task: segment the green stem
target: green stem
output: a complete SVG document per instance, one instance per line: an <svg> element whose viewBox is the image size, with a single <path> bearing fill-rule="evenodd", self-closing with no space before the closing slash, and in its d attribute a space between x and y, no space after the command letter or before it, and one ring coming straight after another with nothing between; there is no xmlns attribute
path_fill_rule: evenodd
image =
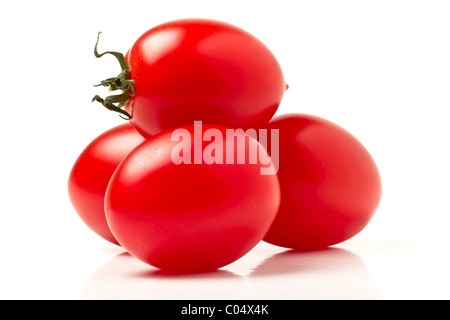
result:
<svg viewBox="0 0 450 320"><path fill-rule="evenodd" d="M106 108L109 110L117 112L125 116L127 118L121 117L127 120L132 119L129 113L122 109L132 96L134 96L136 92L135 83L131 78L130 73L130 69L123 54L118 52L111 51L107 51L101 54L99 54L97 50L100 34L101 32L98 33L97 41L94 48L94 55L99 58L106 54L112 54L118 61L122 70L117 77L102 80L100 84L94 86L102 86L109 87L109 91L121 90L123 94L109 96L104 99L97 95L91 100L99 102Z"/></svg>

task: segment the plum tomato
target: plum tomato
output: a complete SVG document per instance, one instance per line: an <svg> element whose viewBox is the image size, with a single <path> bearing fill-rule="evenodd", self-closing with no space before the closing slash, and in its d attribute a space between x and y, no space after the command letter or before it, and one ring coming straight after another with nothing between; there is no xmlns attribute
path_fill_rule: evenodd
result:
<svg viewBox="0 0 450 320"><path fill-rule="evenodd" d="M281 189L281 202L279 211L275 220L264 239L267 242L278 246L301 250L319 249L342 242L359 233L370 221L380 202L382 192L380 175L374 160L364 146L352 135L341 127L325 119L305 114L287 114L276 117L269 122L268 129L279 129L279 168L278 173Z"/></svg>
<svg viewBox="0 0 450 320"><path fill-rule="evenodd" d="M265 152L265 157L270 159L257 140L239 131L232 135L228 134L232 129L217 125L200 125L200 129L198 124L167 130L147 140L132 151L120 164L108 184L105 199L106 218L113 234L123 248L133 256L152 266L171 273L193 273L213 271L231 263L242 257L261 241L275 218L280 202L280 190L278 178L272 163L267 167L264 161L248 161L248 153L256 148ZM245 161L239 161L238 152L247 152ZM271 174L261 174L261 167L271 168Z"/></svg>
<svg viewBox="0 0 450 320"><path fill-rule="evenodd" d="M71 202L75 210L85 224L98 235L112 243L119 245L109 229L105 216L104 203L104 198L107 186L112 175L119 164L128 153L140 143L146 139L138 133L130 123L125 123L108 130L97 137L84 149L75 162L70 173L68 181L68 191Z"/></svg>
<svg viewBox="0 0 450 320"><path fill-rule="evenodd" d="M245 129L259 127L267 124L275 113L287 88L280 65L271 51L258 39L248 32L228 23L207 19L182 19L164 23L150 29L141 35L130 48L121 63L123 69L122 78L108 79L101 84L114 89L122 89L124 93L107 102L97 96L97 100L112 110L118 111L127 115L140 133L146 136L152 136L164 130L185 125L191 125L195 121ZM112 102L122 102L116 107Z"/></svg>

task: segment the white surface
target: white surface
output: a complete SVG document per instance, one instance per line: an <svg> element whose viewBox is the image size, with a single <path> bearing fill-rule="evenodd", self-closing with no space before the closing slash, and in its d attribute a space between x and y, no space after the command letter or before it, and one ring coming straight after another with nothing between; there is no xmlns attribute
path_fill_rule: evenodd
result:
<svg viewBox="0 0 450 320"><path fill-rule="evenodd" d="M13 1L2 3L0 24L2 49L0 53L2 68L0 83L2 98L0 177L0 239L2 246L0 269L0 298L5 299L310 299L450 299L449 278L450 172L450 128L450 1L353 1L128 1L125 8L119 7L120 1L98 1L82 4L57 1ZM381 204L369 226L354 238L328 250L308 253L290 253L281 248L262 243L241 259L217 272L198 276L169 277L127 255L119 248L101 239L85 227L70 205L66 187L67 177L73 162L84 147L101 132L121 122L120 117L89 101L99 90L91 86L119 68L113 58L96 59L92 53L98 30L103 32L99 50L125 51L139 35L149 28L162 22L183 17L213 18L233 23L253 33L269 46L279 60L290 87L277 113L300 112L314 114L331 120L349 130L368 148L378 165L382 176L384 192Z"/></svg>

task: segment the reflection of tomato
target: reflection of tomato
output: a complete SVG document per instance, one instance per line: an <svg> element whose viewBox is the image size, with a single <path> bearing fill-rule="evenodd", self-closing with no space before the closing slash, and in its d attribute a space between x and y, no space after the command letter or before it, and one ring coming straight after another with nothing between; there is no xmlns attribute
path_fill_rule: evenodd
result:
<svg viewBox="0 0 450 320"><path fill-rule="evenodd" d="M68 188L70 199L77 213L88 227L103 238L113 243L118 244L111 232L106 221L104 207L104 197L106 188L113 173L119 164L123 159L132 149L145 140L134 128L131 124L126 123L106 131L91 142L80 155L76 161L70 173L68 184Z"/></svg>
<svg viewBox="0 0 450 320"><path fill-rule="evenodd" d="M233 143L234 138L225 135L225 127L203 125L200 134L212 133L211 129L215 130L214 140L210 134L203 144L195 144L196 135L194 125L180 128L193 139L185 143L190 148L179 149L178 137L173 141L172 134L176 130L168 130L147 140L131 152L117 168L107 188L105 199L106 217L112 232L124 249L137 258L151 265L169 272L181 272L186 273L210 271L226 265L240 258L252 249L263 237L271 225L279 207L280 197L279 181L272 165L272 175L261 175L262 162L239 164L236 159L238 152L227 158L226 144ZM187 155L191 164L175 162L172 153ZM248 137L246 151L260 146L257 140ZM208 149L215 157L215 162L211 164L204 156ZM195 161L196 150L200 150L203 154L204 163ZM216 139L218 134L223 135L223 143ZM212 144L218 146L212 150ZM237 135L245 137L242 132Z"/></svg>
<svg viewBox="0 0 450 320"><path fill-rule="evenodd" d="M361 231L368 223L375 211L381 198L381 182L378 170L371 156L362 144L344 129L326 120L309 115L294 114L275 117L268 125L268 129L279 129L279 169L278 173L281 189L281 203L279 213L264 240L271 244L300 250L321 248L339 243L352 237Z"/></svg>
<svg viewBox="0 0 450 320"><path fill-rule="evenodd" d="M130 71L136 87L136 94L131 97L125 108L131 116L131 121L143 135L153 135L167 129L185 125L191 125L195 120L239 128L257 127L266 124L277 110L286 88L282 71L275 57L264 44L247 32L237 27L218 21L202 19L186 19L164 23L145 32L133 45L126 56Z"/></svg>

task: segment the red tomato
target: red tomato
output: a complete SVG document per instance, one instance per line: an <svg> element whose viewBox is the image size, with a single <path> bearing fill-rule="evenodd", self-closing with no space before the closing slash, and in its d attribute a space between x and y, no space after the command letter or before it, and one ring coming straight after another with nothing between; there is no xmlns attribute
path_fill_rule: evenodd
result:
<svg viewBox="0 0 450 320"><path fill-rule="evenodd" d="M119 164L128 153L140 143L145 140L134 128L130 123L125 123L109 130L100 135L96 138L85 148L76 161L70 173L68 183L68 188L69 196L74 208L84 223L94 232L105 239L113 243L118 245L118 243L112 234L106 222L104 206L104 197L107 186L112 175Z"/></svg>
<svg viewBox="0 0 450 320"><path fill-rule="evenodd" d="M196 131L195 126L191 126L168 130L142 143L127 156L119 166L111 179L106 192L105 203L107 221L115 237L125 250L137 258L155 267L174 273L190 273L211 271L226 265L240 258L253 248L264 236L274 219L280 204L280 192L278 179L272 166L272 175L261 175L262 162L239 164L236 159L237 153L232 154L232 164L226 157L226 145L235 141L232 137L226 136L226 127L206 125ZM259 146L258 141L241 133L236 137L248 137L244 149L249 150ZM176 134L180 130L189 136L181 139L187 148L180 149L180 139ZM215 163L204 157L207 153L215 157ZM186 162L179 162L181 154ZM202 158L198 162L197 154Z"/></svg>
<svg viewBox="0 0 450 320"><path fill-rule="evenodd" d="M367 225L377 208L381 198L381 182L379 172L375 163L371 156L362 144L348 132L332 122L314 116L297 114L279 116L270 121L268 128L279 129L279 169L278 174L281 187L281 203L279 212L273 224L264 239L267 243L299 250L318 249L339 243L352 237L358 233Z"/></svg>
<svg viewBox="0 0 450 320"><path fill-rule="evenodd" d="M276 111L287 87L278 61L265 45L251 34L235 26L214 20L200 19L185 19L164 23L149 30L139 37L125 56L129 69L129 79L134 80L134 89L129 85L125 86L131 95L125 107L138 131L145 136L153 135L167 129L185 125L191 125L195 120L237 128L255 128L267 124ZM105 83L116 88L117 81Z"/></svg>

